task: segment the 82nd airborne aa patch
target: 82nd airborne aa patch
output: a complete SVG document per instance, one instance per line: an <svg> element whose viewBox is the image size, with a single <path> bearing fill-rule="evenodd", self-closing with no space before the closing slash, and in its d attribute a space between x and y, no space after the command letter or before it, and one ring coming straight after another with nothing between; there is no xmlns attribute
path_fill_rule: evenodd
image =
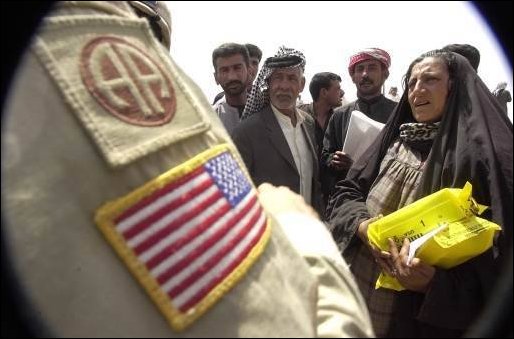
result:
<svg viewBox="0 0 514 339"><path fill-rule="evenodd" d="M133 44L120 37L101 36L90 41L83 49L81 53L81 75L87 89L106 110L123 121L136 125L147 126L155 126L165 124L171 120L175 112L176 101L173 88L168 77L156 60Z"/></svg>
<svg viewBox="0 0 514 339"><path fill-rule="evenodd" d="M180 331L186 328L211 307L241 279L262 252L269 238L270 226L253 188L227 145L220 145L204 152L146 184L128 195L102 206L96 213L97 224L108 240L168 320L174 330Z"/></svg>
<svg viewBox="0 0 514 339"><path fill-rule="evenodd" d="M44 18L40 33L31 48L64 97L70 111L77 119L110 168L119 168L174 144L206 132L211 127L210 114L211 110L190 88L189 81L153 35L147 20L112 16L82 16L61 16Z"/></svg>

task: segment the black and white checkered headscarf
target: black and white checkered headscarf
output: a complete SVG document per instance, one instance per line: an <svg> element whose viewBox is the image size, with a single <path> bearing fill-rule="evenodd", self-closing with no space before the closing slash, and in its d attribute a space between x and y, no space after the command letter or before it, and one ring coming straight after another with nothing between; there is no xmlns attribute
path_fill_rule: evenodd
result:
<svg viewBox="0 0 514 339"><path fill-rule="evenodd" d="M253 85L241 118L242 121L260 110L269 103L268 80L275 69L279 69L301 67L304 71L306 62L304 55L301 52L294 49L281 46L275 56L267 58L258 75L257 79Z"/></svg>

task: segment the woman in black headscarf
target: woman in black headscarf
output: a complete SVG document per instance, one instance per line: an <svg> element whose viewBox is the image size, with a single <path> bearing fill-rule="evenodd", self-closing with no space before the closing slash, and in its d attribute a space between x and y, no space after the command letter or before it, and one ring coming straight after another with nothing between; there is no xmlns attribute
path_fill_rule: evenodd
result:
<svg viewBox="0 0 514 339"><path fill-rule="evenodd" d="M472 323L483 308L498 276L504 260L508 253L512 231L512 125L488 89L466 59L454 53L437 50L424 54L412 62L405 77L405 93L376 141L351 169L346 180L339 182L327 209L327 216L333 235L352 270L366 299L377 336L460 336ZM407 271L398 261L397 253L379 252L368 245L366 232L369 222L381 214L386 215L418 199L447 187L462 188L467 181L472 183L474 200L491 208L481 216L500 225L503 229L490 250L456 267L446 270L433 267L416 260ZM406 290L400 292L374 288L380 270L397 277Z"/></svg>

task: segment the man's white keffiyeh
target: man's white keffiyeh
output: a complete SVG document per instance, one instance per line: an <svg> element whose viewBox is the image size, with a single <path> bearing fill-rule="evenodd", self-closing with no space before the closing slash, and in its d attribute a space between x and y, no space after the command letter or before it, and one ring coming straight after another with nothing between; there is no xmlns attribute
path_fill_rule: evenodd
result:
<svg viewBox="0 0 514 339"><path fill-rule="evenodd" d="M304 70L306 61L304 55L299 51L283 46L281 46L275 56L268 58L265 62L258 75L257 79L253 85L244 110L240 119L243 120L255 113L261 110L269 103L268 80L275 69L291 68L300 67Z"/></svg>

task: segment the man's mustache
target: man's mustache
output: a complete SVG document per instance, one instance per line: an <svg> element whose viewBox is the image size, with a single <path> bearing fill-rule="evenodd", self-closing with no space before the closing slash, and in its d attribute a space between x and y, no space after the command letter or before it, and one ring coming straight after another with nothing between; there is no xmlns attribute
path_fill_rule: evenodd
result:
<svg viewBox="0 0 514 339"><path fill-rule="evenodd" d="M275 94L277 95L275 96L286 96L290 98L294 97L293 96L291 93L279 92Z"/></svg>
<svg viewBox="0 0 514 339"><path fill-rule="evenodd" d="M369 79L364 79L360 81L359 84L359 85L363 85L367 84L372 85L373 83L374 82Z"/></svg>
<svg viewBox="0 0 514 339"><path fill-rule="evenodd" d="M235 81L228 82L226 85L226 87L229 87L233 85L242 85L244 84L240 81L234 80Z"/></svg>

